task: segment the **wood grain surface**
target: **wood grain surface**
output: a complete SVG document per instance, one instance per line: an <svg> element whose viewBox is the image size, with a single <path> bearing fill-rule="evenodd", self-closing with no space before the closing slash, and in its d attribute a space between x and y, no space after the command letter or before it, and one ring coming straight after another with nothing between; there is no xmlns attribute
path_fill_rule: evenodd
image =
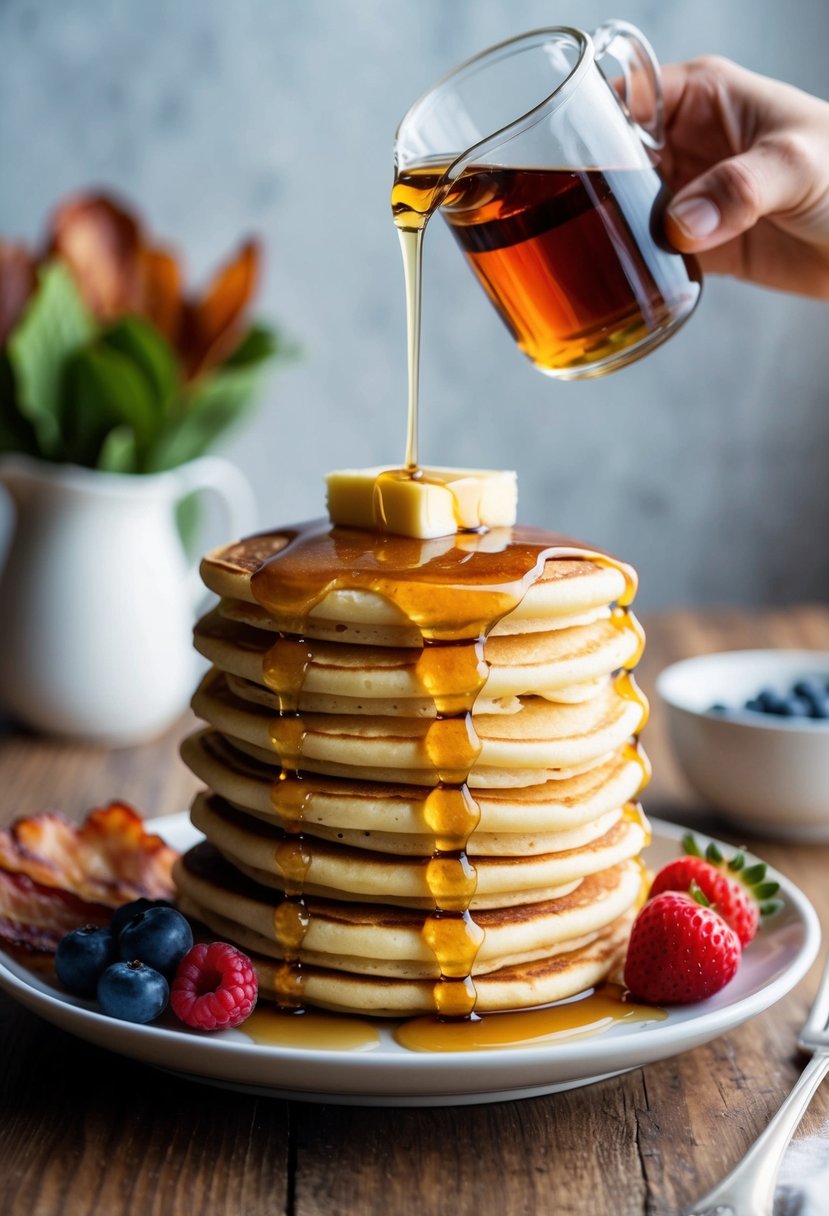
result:
<svg viewBox="0 0 829 1216"><path fill-rule="evenodd" d="M791 1087L802 1064L793 1044L817 982L817 967L786 1000L741 1028L695 1051L590 1087L522 1102L438 1109L379 1109L291 1103L250 1097L177 1079L74 1040L0 995L0 1211L11 1216L172 1216L209 1213L213 1216L340 1216L506 1216L553 1212L563 1216L671 1216L711 1186L742 1155ZM0 822L52 806L79 818L90 807L121 797L148 815L166 814L186 806L195 784L177 757L178 741L193 723L184 722L166 738L142 748L108 752L60 744L9 730L0 744ZM648 645L640 680L649 693L660 667L679 657L716 650L760 646L829 648L829 609L807 606L772 613L676 612L647 620ZM684 787L669 755L660 708L657 703L645 739L656 773L644 805L654 814L708 828L730 838ZM829 924L829 846L796 846L757 841L756 851L800 884ZM823 1088L802 1126L801 1134L814 1133L829 1116L829 1087Z"/></svg>

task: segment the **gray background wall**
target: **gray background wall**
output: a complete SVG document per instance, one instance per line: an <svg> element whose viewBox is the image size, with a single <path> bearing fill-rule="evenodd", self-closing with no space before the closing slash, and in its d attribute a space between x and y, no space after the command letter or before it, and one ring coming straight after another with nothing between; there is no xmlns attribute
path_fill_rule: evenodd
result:
<svg viewBox="0 0 829 1216"><path fill-rule="evenodd" d="M492 42L541 24L570 23L590 29L608 16L625 16L646 30L663 62L713 51L826 96L827 0L651 0L500 3L496 0L89 0L0 0L0 233L34 239L54 201L69 190L96 184L114 187L140 203L153 230L184 247L193 279L202 276L245 232L257 231L267 242L268 266L259 311L277 321L303 349L302 359L273 376L257 418L223 447L254 481L263 525L322 513L322 474L331 467L399 461L403 455L405 420L404 309L398 247L388 209L393 129L410 102L443 71ZM642 605L829 597L829 313L825 305L709 278L698 314L674 340L638 365L600 381L559 385L534 372L515 349L445 233L436 224L427 238L422 453L426 461L519 469L523 519L579 535L628 557L642 572Z"/></svg>

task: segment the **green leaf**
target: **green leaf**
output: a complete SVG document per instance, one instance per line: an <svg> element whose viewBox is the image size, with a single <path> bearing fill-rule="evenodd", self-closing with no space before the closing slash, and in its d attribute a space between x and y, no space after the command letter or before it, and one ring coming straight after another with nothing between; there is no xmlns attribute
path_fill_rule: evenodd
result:
<svg viewBox="0 0 829 1216"><path fill-rule="evenodd" d="M13 374L10 362L5 352L0 352L0 452L19 452L31 455L38 455L37 438L32 424L19 412L15 400L15 387Z"/></svg>
<svg viewBox="0 0 829 1216"><path fill-rule="evenodd" d="M100 340L104 345L128 357L143 374L158 405L159 419L167 414L180 389L180 379L176 355L162 334L149 323L137 316L128 316L121 319L102 333Z"/></svg>
<svg viewBox="0 0 829 1216"><path fill-rule="evenodd" d="M727 863L728 870L737 873L742 870L745 864L745 856L743 852L736 852Z"/></svg>
<svg viewBox="0 0 829 1216"><path fill-rule="evenodd" d="M761 902L765 901L776 895L779 889L779 883L773 880L767 882L761 883L754 888L752 892L754 898Z"/></svg>
<svg viewBox="0 0 829 1216"><path fill-rule="evenodd" d="M103 471L121 473L134 473L138 471L138 461L134 431L129 426L118 426L108 432L99 451L96 468Z"/></svg>
<svg viewBox="0 0 829 1216"><path fill-rule="evenodd" d="M698 857L702 857L702 853L692 833L687 833L683 835L681 843L683 850L686 855Z"/></svg>
<svg viewBox="0 0 829 1216"><path fill-rule="evenodd" d="M48 263L39 273L39 286L8 342L8 354L14 376L16 401L21 414L31 423L40 454L47 458L62 458L61 415L61 392L67 360L94 335L95 325L82 301L69 271L61 262Z"/></svg>
<svg viewBox="0 0 829 1216"><path fill-rule="evenodd" d="M718 866L724 859L721 851L714 842L710 842L707 846L705 852L705 858L711 863Z"/></svg>
<svg viewBox="0 0 829 1216"><path fill-rule="evenodd" d="M203 454L223 430L239 420L252 403L261 373L257 364L234 367L224 366L196 383L189 396L183 416L165 430L149 455L146 466L148 471L156 471L178 466Z"/></svg>
<svg viewBox="0 0 829 1216"><path fill-rule="evenodd" d="M781 899L773 899L763 903L760 907L760 912L763 918L767 918L779 912L784 906L784 901Z"/></svg>
<svg viewBox="0 0 829 1216"><path fill-rule="evenodd" d="M711 903L696 880L692 880L690 884L688 894L699 904L704 907L712 907Z"/></svg>
<svg viewBox="0 0 829 1216"><path fill-rule="evenodd" d="M66 372L66 388L62 416L62 424L66 458L90 467L98 466L103 445L110 431L123 426L132 432L138 462L157 434L159 421L157 404L145 377L130 358L100 344L95 344L77 352L68 362ZM124 440L115 440L116 450L123 452Z"/></svg>
<svg viewBox="0 0 829 1216"><path fill-rule="evenodd" d="M753 886L763 881L766 875L767 867L765 863L757 863L744 869L740 879L748 886Z"/></svg>
<svg viewBox="0 0 829 1216"><path fill-rule="evenodd" d="M261 362L277 354L280 350L280 341L276 332L260 325L254 325L247 333L232 353L221 366L225 368L245 366Z"/></svg>

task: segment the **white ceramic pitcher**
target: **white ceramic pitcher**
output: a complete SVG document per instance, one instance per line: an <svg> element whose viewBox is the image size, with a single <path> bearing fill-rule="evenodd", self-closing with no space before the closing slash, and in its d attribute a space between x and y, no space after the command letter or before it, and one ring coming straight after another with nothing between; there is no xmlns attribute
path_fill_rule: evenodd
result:
<svg viewBox="0 0 829 1216"><path fill-rule="evenodd" d="M231 537L250 531L254 515L253 497L247 481L230 462L209 456L169 471L147 475L110 474L13 455L0 458L0 481L12 499L16 521L0 584L0 703L16 718L39 730L113 746L139 743L163 731L186 708L199 670L190 635L200 601L206 596L195 567L187 562L176 527L175 506L185 496L198 491L214 492L225 506Z"/></svg>

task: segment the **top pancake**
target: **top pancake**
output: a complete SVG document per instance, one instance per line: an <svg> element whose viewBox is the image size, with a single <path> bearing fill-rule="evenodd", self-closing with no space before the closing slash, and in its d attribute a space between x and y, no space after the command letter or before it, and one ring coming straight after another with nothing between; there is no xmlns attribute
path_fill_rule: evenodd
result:
<svg viewBox="0 0 829 1216"><path fill-rule="evenodd" d="M535 582L526 591L519 604L492 627L491 636L546 631L591 621L626 592L626 577L620 570L585 559L559 558L547 561ZM357 587L331 590L309 612L303 630L306 636L352 643L393 646L420 646L421 634L401 609L377 592ZM207 587L223 598L219 610L225 616L266 629L279 627L258 602L253 587L254 575L289 543L287 533L273 532L245 539L213 551L202 560L201 575ZM487 536L450 537L435 541L407 542L420 545L423 564L454 547L481 553L491 543L494 553L503 541L496 530Z"/></svg>

